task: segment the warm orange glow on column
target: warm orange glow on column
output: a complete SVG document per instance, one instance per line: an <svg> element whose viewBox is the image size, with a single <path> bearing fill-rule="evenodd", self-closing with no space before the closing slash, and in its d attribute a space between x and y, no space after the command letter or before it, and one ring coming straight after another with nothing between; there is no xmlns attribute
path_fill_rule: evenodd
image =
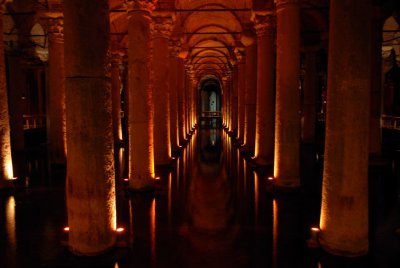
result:
<svg viewBox="0 0 400 268"><path fill-rule="evenodd" d="M254 201L255 219L255 225L257 225L258 220L259 202L259 179L258 174L254 171L253 170L254 182Z"/></svg>
<svg viewBox="0 0 400 268"><path fill-rule="evenodd" d="M151 256L152 262L155 262L156 260L156 200L157 199L153 198L150 209L150 240Z"/></svg>
<svg viewBox="0 0 400 268"><path fill-rule="evenodd" d="M273 251L272 255L273 261L273 267L277 267L278 251L278 209L278 205L276 199L273 199Z"/></svg>
<svg viewBox="0 0 400 268"><path fill-rule="evenodd" d="M15 200L14 196L10 196L7 201L5 210L6 209L5 213L6 221L6 232L11 249L11 252L15 252L16 248L17 241L16 238L16 229L15 208Z"/></svg>

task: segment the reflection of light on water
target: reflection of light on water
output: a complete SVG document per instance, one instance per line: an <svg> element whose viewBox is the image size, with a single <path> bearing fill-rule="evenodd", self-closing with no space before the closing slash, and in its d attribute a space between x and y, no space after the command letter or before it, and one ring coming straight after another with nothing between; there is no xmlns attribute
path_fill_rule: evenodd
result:
<svg viewBox="0 0 400 268"><path fill-rule="evenodd" d="M258 209L259 199L258 184L258 176L256 172L254 171L253 170L254 180L254 200L255 218L255 222L257 225L258 215Z"/></svg>
<svg viewBox="0 0 400 268"><path fill-rule="evenodd" d="M171 225L172 215L171 211L172 207L172 174L170 171L168 179L168 221L170 227Z"/></svg>
<svg viewBox="0 0 400 268"><path fill-rule="evenodd" d="M150 209L150 239L151 257L153 262L155 262L156 252L156 209L156 200L157 199L153 198Z"/></svg>
<svg viewBox="0 0 400 268"><path fill-rule="evenodd" d="M117 262L116 262L114 266L114 268L119 268L119 266Z"/></svg>
<svg viewBox="0 0 400 268"><path fill-rule="evenodd" d="M6 229L10 246L11 251L14 255L15 254L16 246L16 231L15 210L15 201L14 196L10 196L7 201L6 204Z"/></svg>
<svg viewBox="0 0 400 268"><path fill-rule="evenodd" d="M277 267L277 263L278 237L278 209L277 202L274 198L273 201L273 256L273 267Z"/></svg>

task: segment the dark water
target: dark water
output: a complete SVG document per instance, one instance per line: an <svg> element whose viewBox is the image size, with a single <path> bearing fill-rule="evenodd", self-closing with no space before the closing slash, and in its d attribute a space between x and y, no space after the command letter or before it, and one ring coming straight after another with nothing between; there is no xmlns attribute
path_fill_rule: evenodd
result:
<svg viewBox="0 0 400 268"><path fill-rule="evenodd" d="M316 159L316 148L303 146L302 151L302 187L299 191L288 193L276 193L267 178L270 171L266 169L255 169L239 153L226 133L219 129L198 129L172 168L158 168L157 174L160 178L156 192L144 194L129 194L125 192L123 179L126 175L125 150L116 149L117 191L117 204L118 226L125 228L118 238L118 247L110 253L97 257L77 257L70 254L65 246L67 236L62 227L67 226L62 169L53 169L50 176L46 162L46 153L40 148L20 157L20 170L16 190L9 192L0 192L0 267L206 267L305 267L309 268L376 267L400 267L400 253L399 240L394 234L395 229L400 227L397 184L398 179L399 161L393 160L390 167L371 169L370 182L371 253L366 257L349 259L331 256L321 250L307 247L310 227L318 225L319 216L321 183L321 162Z"/></svg>

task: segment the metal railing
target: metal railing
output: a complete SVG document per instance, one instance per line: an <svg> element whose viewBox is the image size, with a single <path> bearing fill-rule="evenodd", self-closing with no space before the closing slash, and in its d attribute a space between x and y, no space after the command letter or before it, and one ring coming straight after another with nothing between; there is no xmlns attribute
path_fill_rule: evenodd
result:
<svg viewBox="0 0 400 268"><path fill-rule="evenodd" d="M398 130L400 130L400 118L399 116L383 115L381 117L381 124L382 128Z"/></svg>
<svg viewBox="0 0 400 268"><path fill-rule="evenodd" d="M24 115L22 116L23 118L24 128L25 130L29 129L33 129L45 127L46 125L46 115Z"/></svg>

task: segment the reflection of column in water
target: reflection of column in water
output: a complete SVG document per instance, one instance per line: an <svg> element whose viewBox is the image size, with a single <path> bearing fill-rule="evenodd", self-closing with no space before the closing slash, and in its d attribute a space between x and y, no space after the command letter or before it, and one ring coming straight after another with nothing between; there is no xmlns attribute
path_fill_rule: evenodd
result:
<svg viewBox="0 0 400 268"><path fill-rule="evenodd" d="M133 216L133 212L132 203L131 199L128 200L129 210L129 246L132 246L134 241L134 229Z"/></svg>
<svg viewBox="0 0 400 268"><path fill-rule="evenodd" d="M7 201L6 204L5 214L6 218L6 225L7 239L9 243L9 247L7 247L6 252L6 253L9 257L10 255L11 263L13 263L16 261L16 250L17 246L16 233L16 229L15 208L15 201L14 196L10 196Z"/></svg>
<svg viewBox="0 0 400 268"><path fill-rule="evenodd" d="M172 223L172 172L169 172L168 181L168 229L171 230L172 226L171 221Z"/></svg>
<svg viewBox="0 0 400 268"><path fill-rule="evenodd" d="M157 199L153 198L150 208L150 241L151 257L152 263L155 264L156 262L156 200Z"/></svg>
<svg viewBox="0 0 400 268"><path fill-rule="evenodd" d="M258 220L259 202L259 178L256 172L254 171L253 170L254 184L254 218L255 226L259 225L258 224Z"/></svg>
<svg viewBox="0 0 400 268"><path fill-rule="evenodd" d="M277 263L278 245L278 207L276 199L273 199L273 246L272 263L272 267L275 268L277 267Z"/></svg>

